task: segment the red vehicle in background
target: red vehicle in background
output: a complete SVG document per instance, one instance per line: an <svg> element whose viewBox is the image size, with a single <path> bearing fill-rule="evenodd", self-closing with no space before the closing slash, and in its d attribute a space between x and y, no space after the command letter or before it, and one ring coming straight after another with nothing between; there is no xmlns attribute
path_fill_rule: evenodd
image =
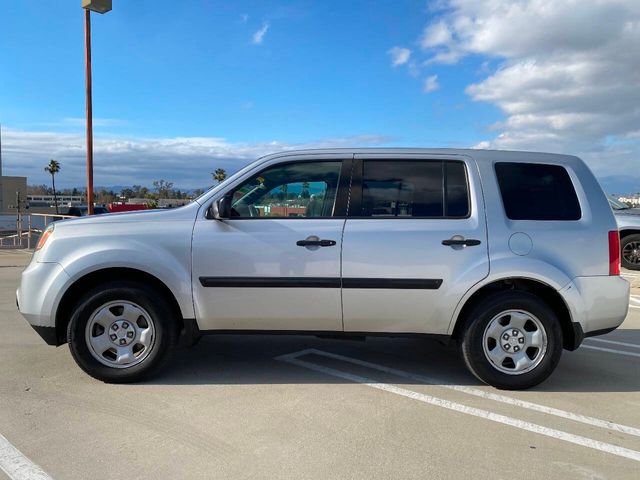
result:
<svg viewBox="0 0 640 480"><path fill-rule="evenodd" d="M145 210L149 207L145 204L136 204L114 203L108 203L107 207L110 213L121 212L132 211Z"/></svg>

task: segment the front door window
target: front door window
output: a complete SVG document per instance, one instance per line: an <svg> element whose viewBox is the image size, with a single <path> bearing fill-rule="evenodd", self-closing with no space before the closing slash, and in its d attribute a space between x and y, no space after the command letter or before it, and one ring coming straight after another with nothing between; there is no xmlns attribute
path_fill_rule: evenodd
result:
<svg viewBox="0 0 640 480"><path fill-rule="evenodd" d="M282 164L266 169L247 180L233 191L231 218L312 218L331 217L333 213L342 162L336 161L324 161L322 162L305 162Z"/></svg>

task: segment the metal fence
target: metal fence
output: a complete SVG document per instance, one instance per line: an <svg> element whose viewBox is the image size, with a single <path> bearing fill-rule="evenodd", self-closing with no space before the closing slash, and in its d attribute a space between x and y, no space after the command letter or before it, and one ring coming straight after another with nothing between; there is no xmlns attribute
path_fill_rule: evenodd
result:
<svg viewBox="0 0 640 480"><path fill-rule="evenodd" d="M29 249L34 248L41 234L48 225L57 220L74 217L68 215L50 214L26 213L0 213L3 225L0 229L0 249L24 248Z"/></svg>

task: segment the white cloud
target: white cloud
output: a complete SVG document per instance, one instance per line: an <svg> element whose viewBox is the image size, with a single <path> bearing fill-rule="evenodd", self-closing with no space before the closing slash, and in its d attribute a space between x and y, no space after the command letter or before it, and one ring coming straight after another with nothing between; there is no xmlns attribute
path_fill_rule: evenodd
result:
<svg viewBox="0 0 640 480"><path fill-rule="evenodd" d="M264 22L266 23L263 23L262 27L254 33L252 38L252 42L257 45L262 44L265 36L270 27L270 23L268 22Z"/></svg>
<svg viewBox="0 0 640 480"><path fill-rule="evenodd" d="M379 135L359 135L345 137L324 139L297 144L278 141L259 143L234 143L218 137L133 138L115 137L95 137L94 142L94 181L96 185L127 185L140 184L150 186L153 180L163 178L174 182L179 188L195 188L208 186L211 182L210 173L215 168L222 167L230 174L263 155L291 149L364 146L387 144L393 139ZM5 175L27 176L29 184L49 183L49 177L44 171L44 166L52 157L61 163L61 171L56 178L56 183L63 187L83 186L85 179L85 136L80 133L29 132L3 127L3 171Z"/></svg>
<svg viewBox="0 0 640 480"><path fill-rule="evenodd" d="M481 143L482 147L560 151L582 155L600 175L623 172L640 165L640 143L633 133L640 130L640 58L637 51L640 44L640 2L636 0L490 0L450 0L436 21L427 26L419 40L422 48L430 56L425 63L456 63L466 55L482 55L493 62L484 65L480 72L485 78L467 87L466 92L475 100L495 104L505 115L505 120L491 127L499 133L491 140Z"/></svg>
<svg viewBox="0 0 640 480"><path fill-rule="evenodd" d="M43 122L36 124L41 127L71 128L84 127L86 126L86 117L66 117L55 121ZM104 118L98 118L94 117L92 122L94 128L107 127L119 127L128 125L128 122L120 119Z"/></svg>
<svg viewBox="0 0 640 480"><path fill-rule="evenodd" d="M452 39L452 32L446 22L442 21L438 21L438 22L428 25L424 30L420 40L420 46L424 49L435 47L443 45L450 46Z"/></svg>
<svg viewBox="0 0 640 480"><path fill-rule="evenodd" d="M423 90L425 93L429 93L438 90L440 86L438 82L438 76L436 75L431 75L425 79L423 86Z"/></svg>
<svg viewBox="0 0 640 480"><path fill-rule="evenodd" d="M390 55L392 63L394 67L405 64L409 61L411 54L411 49L395 46L387 51L388 55Z"/></svg>

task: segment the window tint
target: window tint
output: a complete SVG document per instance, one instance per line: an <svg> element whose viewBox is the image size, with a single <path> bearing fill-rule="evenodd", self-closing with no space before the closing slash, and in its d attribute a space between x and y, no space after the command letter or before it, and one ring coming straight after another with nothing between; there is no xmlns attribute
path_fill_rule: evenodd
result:
<svg viewBox="0 0 640 480"><path fill-rule="evenodd" d="M567 171L564 167L554 165L500 162L495 164L495 169L501 194L507 217L514 220L577 220L581 218L581 210L575 190Z"/></svg>
<svg viewBox="0 0 640 480"><path fill-rule="evenodd" d="M407 217L466 217L469 212L469 202L465 168L463 162L421 161L383 161L372 160L363 162L362 207L360 213L354 212L354 216Z"/></svg>
<svg viewBox="0 0 640 480"><path fill-rule="evenodd" d="M290 163L268 168L246 181L233 192L232 209L232 217L246 218L263 217L277 218L300 217L332 217L341 167L341 161L327 161L325 162L310 162Z"/></svg>

